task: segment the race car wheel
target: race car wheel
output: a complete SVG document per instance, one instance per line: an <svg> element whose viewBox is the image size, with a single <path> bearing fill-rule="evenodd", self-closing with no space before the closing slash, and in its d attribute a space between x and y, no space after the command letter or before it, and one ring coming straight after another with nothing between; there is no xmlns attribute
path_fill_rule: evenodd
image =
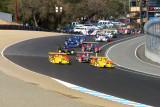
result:
<svg viewBox="0 0 160 107"><path fill-rule="evenodd" d="M54 63L54 60L52 58L52 63Z"/></svg>
<svg viewBox="0 0 160 107"><path fill-rule="evenodd" d="M100 64L96 63L97 67L99 67L99 65Z"/></svg>
<svg viewBox="0 0 160 107"><path fill-rule="evenodd" d="M71 52L72 56L74 53L73 49Z"/></svg>
<svg viewBox="0 0 160 107"><path fill-rule="evenodd" d="M82 62L82 59L80 58L78 58L78 62Z"/></svg>
<svg viewBox="0 0 160 107"><path fill-rule="evenodd" d="M49 62L52 63L52 59L49 59Z"/></svg>
<svg viewBox="0 0 160 107"><path fill-rule="evenodd" d="M59 50L57 51L60 53L63 51Z"/></svg>
<svg viewBox="0 0 160 107"><path fill-rule="evenodd" d="M93 67L95 67L95 61L93 64Z"/></svg>

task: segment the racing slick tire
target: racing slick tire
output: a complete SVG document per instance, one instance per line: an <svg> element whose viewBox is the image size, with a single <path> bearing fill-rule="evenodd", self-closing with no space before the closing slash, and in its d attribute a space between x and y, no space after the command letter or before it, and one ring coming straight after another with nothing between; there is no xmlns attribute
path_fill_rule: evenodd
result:
<svg viewBox="0 0 160 107"><path fill-rule="evenodd" d="M63 51L59 50L57 51L60 53Z"/></svg>
<svg viewBox="0 0 160 107"><path fill-rule="evenodd" d="M70 54L71 53L73 56L75 54L74 50L71 50Z"/></svg>
<svg viewBox="0 0 160 107"><path fill-rule="evenodd" d="M77 62L78 60L78 62L82 62L82 58L78 58Z"/></svg>

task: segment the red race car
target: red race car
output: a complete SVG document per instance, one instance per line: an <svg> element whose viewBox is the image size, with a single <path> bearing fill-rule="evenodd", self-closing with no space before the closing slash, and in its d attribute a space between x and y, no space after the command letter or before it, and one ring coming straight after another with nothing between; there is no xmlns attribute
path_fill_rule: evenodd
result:
<svg viewBox="0 0 160 107"><path fill-rule="evenodd" d="M99 51L98 42L84 42L82 45L82 52L88 51L89 52L94 51L92 52L98 53Z"/></svg>

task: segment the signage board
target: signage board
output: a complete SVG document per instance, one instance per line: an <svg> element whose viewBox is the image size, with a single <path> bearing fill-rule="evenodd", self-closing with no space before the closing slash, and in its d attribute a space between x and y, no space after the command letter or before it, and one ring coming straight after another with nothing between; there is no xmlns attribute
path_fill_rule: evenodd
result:
<svg viewBox="0 0 160 107"><path fill-rule="evenodd" d="M149 6L149 11L160 11L160 6Z"/></svg>

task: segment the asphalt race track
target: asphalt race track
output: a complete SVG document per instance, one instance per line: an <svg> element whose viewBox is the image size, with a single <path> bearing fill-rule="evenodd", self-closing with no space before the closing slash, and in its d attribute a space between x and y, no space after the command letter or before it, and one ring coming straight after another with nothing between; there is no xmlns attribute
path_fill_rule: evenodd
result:
<svg viewBox="0 0 160 107"><path fill-rule="evenodd" d="M139 60L137 57L135 52L138 46L143 45L141 44L145 43L145 38L144 36L140 38L136 38L131 40L125 41L127 42L120 43L116 45L115 45L109 49L108 54L109 57L113 62L122 67L128 67L126 68L134 70L144 73L149 74L155 76L160 76L160 67L151 65L152 64L145 63ZM119 50L120 49L122 50ZM118 53L120 54L117 54Z"/></svg>
<svg viewBox="0 0 160 107"><path fill-rule="evenodd" d="M47 37L35 39L33 39L21 42L13 45L7 48L4 52L4 56L8 59L17 64L23 67L38 73L46 75L55 78L74 84L90 89L100 92L112 95L118 97L137 102L153 106L159 106L160 104L159 100L160 98L160 80L159 78L155 78L138 73L134 71L123 68L117 68L117 67L112 69L108 68L98 68L92 67L87 63L80 63L76 62L75 57L76 56L69 56L71 64L70 65L50 64L48 61L48 52L51 51L57 51L57 44L59 43L63 43L64 41L64 37L66 36L56 36L54 37ZM128 39L135 38L134 36L130 35L119 35L117 36L119 37L114 39L112 44L111 45L109 44L102 48L101 55L104 55L106 50L111 46L117 43L125 41L121 39ZM94 37L90 36L92 37L87 37L87 41L92 41ZM105 44L105 43L100 42L99 46L101 46Z"/></svg>

